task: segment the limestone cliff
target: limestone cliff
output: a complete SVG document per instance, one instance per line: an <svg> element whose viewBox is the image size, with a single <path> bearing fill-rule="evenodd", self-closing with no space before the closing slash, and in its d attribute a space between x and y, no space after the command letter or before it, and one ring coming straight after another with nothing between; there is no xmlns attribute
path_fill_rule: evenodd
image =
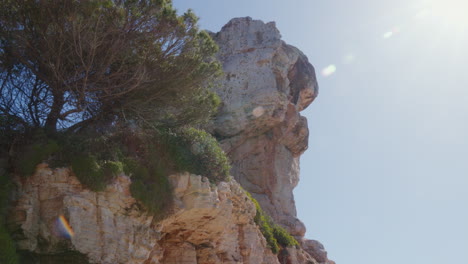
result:
<svg viewBox="0 0 468 264"><path fill-rule="evenodd" d="M169 176L174 189L175 208L170 216L161 221L156 221L139 208L136 201L129 193L130 178L123 175L118 177L102 192L95 193L84 188L69 169L49 169L46 164L41 164L34 175L24 180L17 178L18 190L15 201L15 205L9 217L9 223L16 238L19 249L32 253L28 262L35 263L69 263L66 259L67 255L82 255L91 263L113 264L118 263L148 264L199 263L278 263L277 258L266 245L263 237L253 220L255 213L255 207L238 184L234 181L220 183L216 186L211 186L207 179L197 175L181 174ZM61 230L60 215L68 220L74 232L72 236Z"/></svg>
<svg viewBox="0 0 468 264"><path fill-rule="evenodd" d="M299 156L307 149L309 132L306 119L298 113L308 106L316 96L318 91L314 69L305 55L296 48L283 42L280 35L273 22L265 24L261 21L244 18L230 20L215 37L220 49L218 56L223 65L225 80L219 87L218 92L223 102L223 106L215 121L214 132L221 140L222 145L233 163L232 174L241 185L253 194L267 212L277 221L289 229L293 235L303 236L306 228L296 217L296 210L292 191L299 181Z"/></svg>
<svg viewBox="0 0 468 264"><path fill-rule="evenodd" d="M274 24L246 18L238 18L232 20L213 36L220 47L218 58L222 62L225 75L216 90L222 100L222 106L209 129L219 140L232 161L232 181L211 185L205 177L188 174L176 174L169 177L174 190L174 207L170 215L161 221L147 214L130 194L129 187L132 178L121 174L102 192L93 192L83 187L68 168L51 169L45 164L40 165L32 177L15 179L17 187L8 224L29 263L116 263L167 264L184 263L213 264L217 263L274 264L331 263L322 245L316 241L304 239L305 226L297 217L292 190L299 182L299 157L307 149L309 132L306 118L298 114L317 97L318 88L313 67L302 52L284 42ZM273 254L254 220L256 208L241 186L252 194L271 217L297 238L301 246L282 249L278 255ZM63 225L57 219L67 219L74 235L63 231Z"/></svg>
<svg viewBox="0 0 468 264"><path fill-rule="evenodd" d="M225 77L217 91L222 100L223 105L214 122L213 133L219 137L223 148L230 158L233 166L232 173L236 180L257 199L262 206L278 223L282 225L298 238L304 248L322 264L328 261L327 254L322 245L317 241L303 239L306 230L304 224L297 218L293 190L299 182L299 157L307 149L309 132L306 118L299 114L314 100L319 91L314 69L304 54L299 50L281 40L281 36L274 22L267 23L247 17L233 19L218 33L212 35L220 48L218 58L223 64Z"/></svg>

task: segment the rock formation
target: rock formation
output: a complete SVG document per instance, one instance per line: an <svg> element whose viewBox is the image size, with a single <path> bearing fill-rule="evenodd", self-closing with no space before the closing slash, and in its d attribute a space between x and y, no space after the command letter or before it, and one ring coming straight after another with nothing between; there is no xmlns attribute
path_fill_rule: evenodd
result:
<svg viewBox="0 0 468 264"><path fill-rule="evenodd" d="M221 140L222 146L231 159L233 165L232 174L239 183L255 197L266 211L278 222L300 239L305 235L305 225L297 219L293 191L299 180L299 156L308 148L308 134L307 119L298 113L304 109L314 100L319 92L314 69L305 55L296 48L285 43L273 22L267 23L249 18L238 18L232 20L226 25L214 37L220 48L218 58L223 64L225 78L217 91L222 100L223 105L216 119L213 131Z"/></svg>
<svg viewBox="0 0 468 264"><path fill-rule="evenodd" d="M266 245L265 240L253 220L256 213L256 208L236 181L220 182L217 186L211 186L207 179L197 175L185 174L170 175L170 180L174 188L174 197L175 207L173 213L162 221L156 221L142 210L129 192L130 178L123 175L119 176L102 192L95 193L84 188L68 168L50 169L43 163L32 177L22 180L17 177L18 190L16 194L15 205L9 217L9 224L15 235L19 249L30 252L31 262L54 264L64 263L66 256L76 252L86 257L90 263L112 264L121 263L131 264L228 263L261 263L270 264L279 263L277 258ZM60 216L65 216L73 230L74 235L65 234L61 229Z"/></svg>
<svg viewBox="0 0 468 264"><path fill-rule="evenodd" d="M95 193L84 188L68 168L50 169L44 164L40 165L33 176L23 179L18 177L12 212L9 217L9 224L21 250L26 251L31 263L84 263L77 260L87 261L91 263L192 264L238 263L251 264L332 264L320 242L304 239L305 226L297 217L292 190L299 182L299 157L307 149L309 132L306 118L298 114L314 100L318 91L314 70L304 54L294 47L284 43L274 23L266 23L248 18L238 18L232 20L213 36L220 47L218 57L223 65L225 76L216 90L222 100L222 107L209 129L218 138L234 164L231 173L235 180L211 185L205 177L188 174L170 175L170 181L174 189L174 208L171 214L160 222L145 213L129 192L130 178L124 175L118 177L102 192ZM240 186L249 191L271 217L297 238L301 246L297 248L288 248L275 255L271 252L258 226L254 223L255 207ZM75 235L64 234L57 220L61 217L68 220ZM70 255L77 262L69 261Z"/></svg>

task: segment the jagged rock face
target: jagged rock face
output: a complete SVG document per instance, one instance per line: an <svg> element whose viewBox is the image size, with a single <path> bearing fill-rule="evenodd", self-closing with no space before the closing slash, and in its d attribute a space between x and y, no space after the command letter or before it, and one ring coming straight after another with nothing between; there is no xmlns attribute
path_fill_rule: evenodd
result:
<svg viewBox="0 0 468 264"><path fill-rule="evenodd" d="M317 257L318 263L332 263L327 257L327 253L318 241L303 239L306 230L304 225L297 217L293 191L299 180L299 157L307 149L309 132L306 118L298 113L303 110L314 100L318 93L318 86L313 66L309 63L307 57L299 50L281 40L281 36L274 22L267 23L247 17L233 19L223 27L221 31L212 36L221 48L217 56L222 63L225 76L216 90L222 101L222 106L211 129L216 136L221 139L222 147L231 159L233 167L231 172L235 179L258 200L262 207L275 221L283 226L300 241L302 247L307 253L300 250L281 255L285 260L281 263L310 263L310 256Z"/></svg>
<svg viewBox="0 0 468 264"><path fill-rule="evenodd" d="M228 182L222 182L216 186L211 186L207 179L197 175L181 174L169 176L174 189L174 208L170 216L159 222L153 221L153 217L146 214L129 192L130 178L123 175L119 176L102 192L95 193L83 187L69 169L64 168L52 170L43 164L34 175L26 179L15 178L18 188L12 211L9 217L9 224L13 229L19 249L34 253L38 256L62 255L68 252L78 252L86 256L90 263L114 264L118 263L161 264L185 263L190 264L241 263L250 263L279 264L278 259L266 245L265 240L253 220L256 212L255 207L235 180ZM68 239L60 232L57 221L62 214L69 222L75 235ZM60 258L52 259L38 262L51 264L62 263Z"/></svg>
<svg viewBox="0 0 468 264"><path fill-rule="evenodd" d="M159 228L166 234L160 244L165 251L162 263L168 264L185 263L202 263L206 264L229 263L261 263L270 264L279 263L277 258L266 245L264 238L253 221L256 211L255 207L235 180L228 182L221 182L217 187L213 189L207 179L200 176L186 174L169 177L174 188L177 204L177 213L164 220L159 224Z"/></svg>
<svg viewBox="0 0 468 264"><path fill-rule="evenodd" d="M328 259L327 255L327 251L325 250L323 245L318 241L314 240L304 240L301 244L304 250L308 252L314 259L320 263L335 264L335 262Z"/></svg>
<svg viewBox="0 0 468 264"><path fill-rule="evenodd" d="M49 255L60 254L65 251L74 250L86 255L91 263L144 263L152 249L156 246L161 234L152 227L152 218L139 209L134 198L130 196L129 187L130 181L128 177L119 177L103 192L96 193L84 188L68 169L64 168L52 170L43 164L34 175L25 179L17 178L16 182L18 186L17 196L13 210L9 221L15 228L16 238L19 249L35 253L39 255ZM68 220L75 233L69 240L60 231L58 220L61 214Z"/></svg>
<svg viewBox="0 0 468 264"><path fill-rule="evenodd" d="M232 174L239 183L251 193L274 219L285 227L295 236L304 237L306 227L297 219L293 191L299 180L299 156L307 149L309 132L306 119L298 113L307 107L317 95L318 91L314 69L305 55L296 48L285 43L273 22L266 23L246 17L233 19L226 25L214 37L220 48L218 56L223 65L225 77L217 91L222 100L222 107L214 122L214 132L221 140L222 146L232 160L233 165Z"/></svg>

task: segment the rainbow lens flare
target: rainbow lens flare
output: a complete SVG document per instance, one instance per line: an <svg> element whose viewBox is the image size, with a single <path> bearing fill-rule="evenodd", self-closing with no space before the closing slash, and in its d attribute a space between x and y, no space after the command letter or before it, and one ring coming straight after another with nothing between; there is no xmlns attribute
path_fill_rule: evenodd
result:
<svg viewBox="0 0 468 264"><path fill-rule="evenodd" d="M398 27L394 27L393 29L389 31L384 33L381 38L388 39L399 33L400 33L400 28Z"/></svg>
<svg viewBox="0 0 468 264"><path fill-rule="evenodd" d="M326 67L322 70L322 75L325 77L327 77L335 73L336 71L336 66L333 64L330 65Z"/></svg>
<svg viewBox="0 0 468 264"><path fill-rule="evenodd" d="M72 238L75 234L73 230L67 220L63 215L60 215L57 220L57 224L60 234L67 238Z"/></svg>

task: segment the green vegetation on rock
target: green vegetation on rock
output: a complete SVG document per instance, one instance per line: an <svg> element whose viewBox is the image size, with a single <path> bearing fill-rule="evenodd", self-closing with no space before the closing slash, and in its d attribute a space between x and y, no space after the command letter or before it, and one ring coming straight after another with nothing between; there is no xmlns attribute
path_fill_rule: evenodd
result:
<svg viewBox="0 0 468 264"><path fill-rule="evenodd" d="M92 133L71 134L67 133L56 133L54 140L32 135L30 140L25 141L26 147L21 147L15 160L19 160L15 166L22 176L29 176L40 162L47 162L52 167L70 166L73 172L83 185L94 191L103 191L115 176L123 172L131 177L132 181L131 190L133 196L143 204L148 211L155 215L164 215L171 203L172 192L166 176L179 172L188 172L208 177L213 184L226 179L230 169L229 160L214 137L202 130L190 128L148 130L143 133L138 133L127 128L120 128L115 131L107 131L106 134ZM37 139L39 143L32 141ZM40 136L44 134L39 131Z"/></svg>
<svg viewBox="0 0 468 264"><path fill-rule="evenodd" d="M18 149L21 153L16 160L16 167L19 173L23 176L30 176L35 170L36 166L40 163L46 161L53 154L59 151L60 147L56 140L49 139L45 138L45 134L38 133L42 135L33 138L32 140L28 140L24 142L25 144Z"/></svg>
<svg viewBox="0 0 468 264"><path fill-rule="evenodd" d="M278 253L280 249L280 246L284 248L289 247L298 246L299 244L296 239L287 232L284 228L273 222L273 221L262 209L260 205L257 200L253 198L249 192L245 191L245 192L250 199L255 205L256 209L256 214L254 218L255 223L258 225L262 233L266 240L268 245L274 254Z"/></svg>
<svg viewBox="0 0 468 264"><path fill-rule="evenodd" d="M174 161L178 171L187 171L196 174L206 176L212 182L218 182L226 179L229 174L230 168L229 160L217 141L216 139L205 131L193 128L186 128L173 131L160 132L160 136L168 148L168 151Z"/></svg>
<svg viewBox="0 0 468 264"><path fill-rule="evenodd" d="M18 257L16 253L16 249L15 244L10 235L6 227L6 218L9 196L10 195L12 186L11 179L9 178L4 170L3 164L0 164L0 254L0 263L9 264L14 264L18 263Z"/></svg>

